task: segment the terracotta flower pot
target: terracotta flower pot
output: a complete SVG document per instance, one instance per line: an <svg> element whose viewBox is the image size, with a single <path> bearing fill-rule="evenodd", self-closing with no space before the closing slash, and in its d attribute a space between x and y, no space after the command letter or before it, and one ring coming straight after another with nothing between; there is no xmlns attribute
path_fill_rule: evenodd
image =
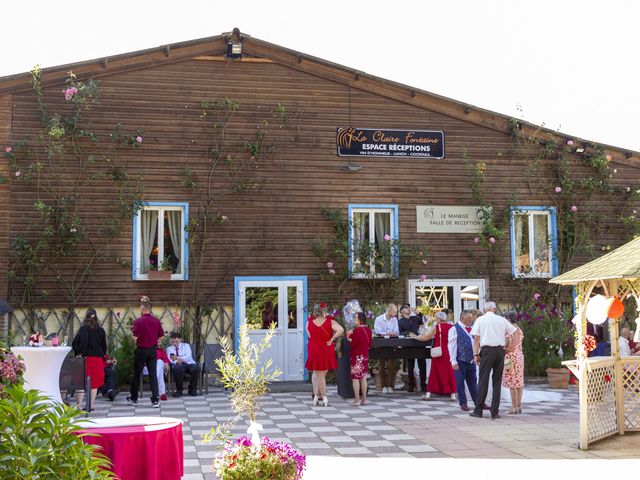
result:
<svg viewBox="0 0 640 480"><path fill-rule="evenodd" d="M172 272L170 271L161 271L151 270L148 272L148 276L149 280L170 280L171 278Z"/></svg>
<svg viewBox="0 0 640 480"><path fill-rule="evenodd" d="M546 370L548 378L549 387L556 389L567 389L569 384L570 377L570 373L568 369L564 368L547 368Z"/></svg>

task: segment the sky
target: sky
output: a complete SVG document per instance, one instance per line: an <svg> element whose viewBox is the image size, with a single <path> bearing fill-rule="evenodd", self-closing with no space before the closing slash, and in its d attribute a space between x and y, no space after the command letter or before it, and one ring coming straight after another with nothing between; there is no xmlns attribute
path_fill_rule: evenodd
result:
<svg viewBox="0 0 640 480"><path fill-rule="evenodd" d="M632 0L540 0L532 1L468 0L320 1L236 0L189 0L52 2L48 0L10 0L2 5L0 76L29 71L33 65L54 66L123 53L230 32L235 27L253 37L430 92L521 119L574 136L640 152L640 134L636 120L640 107L640 61L637 22L640 17L640 2Z"/></svg>

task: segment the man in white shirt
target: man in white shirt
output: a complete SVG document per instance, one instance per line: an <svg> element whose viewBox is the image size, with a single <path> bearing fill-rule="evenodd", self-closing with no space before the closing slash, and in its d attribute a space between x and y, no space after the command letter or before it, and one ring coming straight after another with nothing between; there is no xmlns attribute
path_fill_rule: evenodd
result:
<svg viewBox="0 0 640 480"><path fill-rule="evenodd" d="M448 347L451 364L455 372L459 404L462 411L468 411L465 382L468 388L474 404L477 402L477 389L476 366L474 362L473 351L473 341L471 323L474 317L473 313L467 310L463 310L460 316L460 321L449 330L448 337Z"/></svg>
<svg viewBox="0 0 640 480"><path fill-rule="evenodd" d="M629 333L629 329L625 327L620 330L620 336L618 341L619 345L619 356L631 356L631 352L629 343L628 339Z"/></svg>
<svg viewBox="0 0 640 480"><path fill-rule="evenodd" d="M516 329L507 319L494 313L497 308L495 302L485 302L485 314L481 316L475 321L471 333L474 338L474 362L480 365L478 395L474 410L470 415L482 419L482 407L485 402L488 391L489 377L492 371L492 399L490 411L492 419L500 418L499 411L502 377L504 366L504 349L506 336L514 333Z"/></svg>
<svg viewBox="0 0 640 480"><path fill-rule="evenodd" d="M374 326L374 334L391 337L397 337L399 334L399 330L397 318L397 308L395 304L388 304L386 312L375 319ZM380 359L380 370L383 384L382 393L389 393L393 392L395 385L396 371L394 359Z"/></svg>
<svg viewBox="0 0 640 480"><path fill-rule="evenodd" d="M170 338L171 345L166 350L170 362L172 366L173 375L175 379L176 389L173 395L175 397L181 397L183 394L183 378L186 373L190 374L191 378L188 390L190 396L197 396L197 385L200 374L200 367L193 358L190 345L181 342L181 335L177 332L172 332Z"/></svg>

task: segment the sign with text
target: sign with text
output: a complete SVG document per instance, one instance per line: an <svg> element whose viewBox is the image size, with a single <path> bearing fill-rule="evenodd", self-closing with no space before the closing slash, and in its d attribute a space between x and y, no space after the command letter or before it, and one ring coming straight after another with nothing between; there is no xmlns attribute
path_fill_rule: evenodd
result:
<svg viewBox="0 0 640 480"><path fill-rule="evenodd" d="M417 232L422 233L480 233L482 230L482 221L478 213L480 207L474 206L417 206Z"/></svg>
<svg viewBox="0 0 640 480"><path fill-rule="evenodd" d="M444 158L444 133L440 131L371 129L350 127L337 128L337 147L339 156L366 156L395 157Z"/></svg>

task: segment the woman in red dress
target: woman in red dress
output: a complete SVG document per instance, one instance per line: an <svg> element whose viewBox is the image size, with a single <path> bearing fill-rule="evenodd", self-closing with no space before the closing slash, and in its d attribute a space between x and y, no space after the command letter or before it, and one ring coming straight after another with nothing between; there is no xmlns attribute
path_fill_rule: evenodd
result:
<svg viewBox="0 0 640 480"><path fill-rule="evenodd" d="M93 406L95 401L97 390L104 385L104 366L103 359L107 352L106 334L103 328L98 325L96 310L91 308L87 310L83 324L78 331L72 343L73 350L75 355L85 357L86 372L86 376L91 378L91 398L89 410L93 410ZM84 391L76 391L76 400L79 409L84 398Z"/></svg>
<svg viewBox="0 0 640 480"><path fill-rule="evenodd" d="M448 346L448 335L452 325L447 322L447 314L443 312L439 312L435 314L436 325L433 331L420 337L419 340L427 340L434 338L432 350L438 347L441 347L441 356L431 359L431 366L427 384L427 391L422 400L431 400L431 394L451 396L451 400L456 400L456 394L457 390L456 383L455 374L451 364Z"/></svg>
<svg viewBox="0 0 640 480"><path fill-rule="evenodd" d="M328 370L332 370L337 368L337 364L333 342L343 334L344 330L331 316L327 315L326 304L315 305L313 314L309 318L306 328L308 339L308 348L307 361L305 367L310 371L312 371L313 401L314 406L322 402L324 406L328 406L328 399L326 393L326 382L325 378Z"/></svg>
<svg viewBox="0 0 640 480"><path fill-rule="evenodd" d="M350 355L351 375L355 399L351 404L355 406L366 404L367 382L366 376L368 372L369 350L372 344L372 332L366 323L366 315L362 312L358 312L355 317L356 326L349 337L350 345ZM360 400L360 389L362 396Z"/></svg>

